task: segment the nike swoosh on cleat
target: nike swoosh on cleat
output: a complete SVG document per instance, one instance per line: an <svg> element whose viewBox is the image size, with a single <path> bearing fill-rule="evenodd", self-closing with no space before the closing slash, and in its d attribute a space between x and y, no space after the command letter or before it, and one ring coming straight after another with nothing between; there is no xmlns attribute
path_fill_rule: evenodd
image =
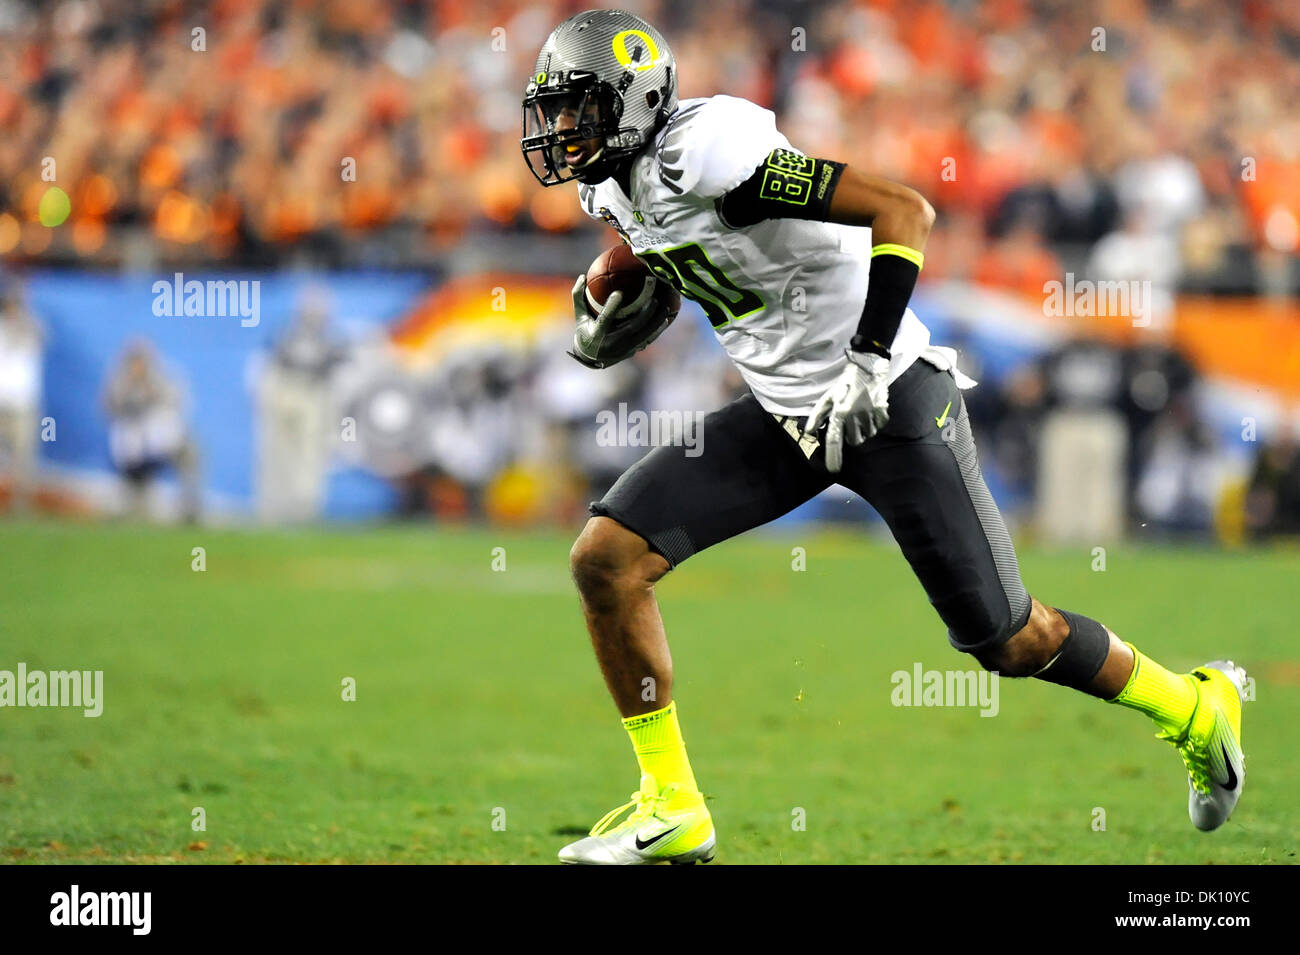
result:
<svg viewBox="0 0 1300 955"><path fill-rule="evenodd" d="M666 836L676 831L681 826L675 826L672 828L664 831L644 842L640 839L639 835L635 837L635 845L638 850L643 850L664 838Z"/></svg>
<svg viewBox="0 0 1300 955"><path fill-rule="evenodd" d="M1236 790L1238 783L1238 777L1229 758L1225 748L1221 742L1221 749L1228 775L1228 782L1222 786L1226 791L1231 792Z"/></svg>

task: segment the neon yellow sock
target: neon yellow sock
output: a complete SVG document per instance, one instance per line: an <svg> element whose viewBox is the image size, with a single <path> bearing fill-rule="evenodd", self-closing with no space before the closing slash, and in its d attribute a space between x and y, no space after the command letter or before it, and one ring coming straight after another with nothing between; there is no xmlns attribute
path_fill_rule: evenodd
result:
<svg viewBox="0 0 1300 955"><path fill-rule="evenodd" d="M1134 669L1125 687L1111 702L1135 709L1151 717L1164 732L1175 737L1181 735L1189 725L1197 704L1198 696L1193 677L1188 674L1174 674L1142 653L1131 644L1127 644L1134 654Z"/></svg>
<svg viewBox="0 0 1300 955"><path fill-rule="evenodd" d="M649 713L623 719L623 724L631 738L641 771L652 775L661 786L676 782L682 795L699 799L699 791L687 755L678 720L674 701L664 708Z"/></svg>

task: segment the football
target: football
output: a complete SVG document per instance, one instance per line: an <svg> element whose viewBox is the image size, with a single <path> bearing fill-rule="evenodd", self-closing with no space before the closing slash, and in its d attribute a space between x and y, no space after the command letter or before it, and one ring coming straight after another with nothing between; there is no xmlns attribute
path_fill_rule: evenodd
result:
<svg viewBox="0 0 1300 955"><path fill-rule="evenodd" d="M680 296L676 290L658 278L634 253L627 243L619 243L600 254L591 264L586 274L586 292L587 304L593 315L598 313L612 292L621 291L624 296L615 317L623 317L635 314L646 306L652 297L657 294L662 302L666 304L668 314L674 314L681 308Z"/></svg>

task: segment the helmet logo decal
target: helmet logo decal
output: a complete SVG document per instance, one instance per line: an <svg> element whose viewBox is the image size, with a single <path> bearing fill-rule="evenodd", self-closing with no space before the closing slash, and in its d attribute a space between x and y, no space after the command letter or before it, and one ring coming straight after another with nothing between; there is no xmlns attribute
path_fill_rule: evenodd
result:
<svg viewBox="0 0 1300 955"><path fill-rule="evenodd" d="M644 31L635 29L622 31L615 35L612 41L612 50L619 63L626 68L633 68L637 71L650 70L661 57L656 44L649 34ZM644 46L649 55L648 61L641 64L639 55L636 58L637 65L633 67L634 60L627 47L628 37L636 37ZM639 49L634 47L639 54Z"/></svg>

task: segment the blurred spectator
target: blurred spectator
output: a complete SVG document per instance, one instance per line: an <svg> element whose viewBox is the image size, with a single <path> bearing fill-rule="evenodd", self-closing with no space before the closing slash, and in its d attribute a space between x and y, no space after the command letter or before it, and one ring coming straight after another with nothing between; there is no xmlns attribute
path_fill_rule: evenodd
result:
<svg viewBox="0 0 1300 955"><path fill-rule="evenodd" d="M1043 361L1043 371L1047 386L1047 395L1051 408L1081 411L1102 410L1118 410L1124 404L1125 364L1123 352L1106 342L1079 338L1065 343L1046 355Z"/></svg>
<svg viewBox="0 0 1300 955"><path fill-rule="evenodd" d="M520 438L528 428L520 416L516 389L517 375L510 374L507 358L490 350L486 354L470 355L468 361L455 364L450 373L444 401L430 419L432 460L427 472L445 501L450 494L453 481L465 515L479 516L483 514L484 494L491 480L515 460Z"/></svg>
<svg viewBox="0 0 1300 955"><path fill-rule="evenodd" d="M1205 200L1204 191L1196 166L1188 157L1159 147L1156 134L1141 127L1134 135L1134 157L1121 165L1115 175L1115 188L1125 220L1142 222L1142 231L1171 240L1176 238L1183 226L1201 212ZM1164 138L1173 138L1167 131Z"/></svg>
<svg viewBox="0 0 1300 955"><path fill-rule="evenodd" d="M27 309L17 283L11 282L0 291L0 476L7 478L12 508L19 511L26 508L34 491L41 393L42 330Z"/></svg>
<svg viewBox="0 0 1300 955"><path fill-rule="evenodd" d="M628 467L644 454L645 449L603 445L597 439L597 415L603 410L615 410L619 403L632 400L642 381L644 365L632 359L595 375L564 353L571 345L571 330L566 328L542 339L539 344L537 373L534 377L532 408L541 418L548 434L547 451L556 464L567 469L585 485L580 491L583 507L590 500L598 499ZM671 327L660 340L673 336L677 329Z"/></svg>
<svg viewBox="0 0 1300 955"><path fill-rule="evenodd" d="M1037 522L1046 539L1055 542L1094 543L1116 539L1123 534L1126 513L1125 466L1127 433L1119 409L1123 394L1123 355L1101 342L1070 341L1047 356L1044 362L1044 377L1048 385L1049 410L1043 419L1037 475Z"/></svg>
<svg viewBox="0 0 1300 955"><path fill-rule="evenodd" d="M1162 443L1150 434L1165 418L1176 417L1179 423L1173 434L1182 431L1194 444L1205 430L1203 423L1195 419L1195 392L1199 377L1195 369L1182 354L1169 343L1159 326L1153 325L1136 344L1124 353L1122 370L1123 382L1117 405L1125 417L1128 428L1128 486L1132 495L1143 472L1148 470L1151 456Z"/></svg>
<svg viewBox="0 0 1300 955"><path fill-rule="evenodd" d="M1134 493L1136 513L1156 532L1183 536L1207 533L1211 528L1219 485L1219 466L1214 453L1214 445L1207 428L1197 419L1191 401L1185 398L1171 405L1169 412L1159 417L1140 439L1141 468Z"/></svg>
<svg viewBox="0 0 1300 955"><path fill-rule="evenodd" d="M1246 521L1248 530L1257 540L1283 535L1300 536L1300 447L1292 436L1284 434L1277 441L1261 446L1248 487L1246 506Z"/></svg>
<svg viewBox="0 0 1300 955"><path fill-rule="evenodd" d="M322 292L311 290L305 295L293 325L275 346L258 383L259 436L258 449L258 508L261 519L268 522L297 522L318 518L323 502L331 436L331 379L336 367L344 358L343 349L330 338L328 304Z"/></svg>
<svg viewBox="0 0 1300 955"><path fill-rule="evenodd" d="M979 284L999 287L1018 292L1029 298L1043 298L1045 283L1061 280L1062 271L1060 263L1050 249L1044 245L1040 228L1031 215L1027 215L1011 225L1006 234L991 241L977 262L972 278Z"/></svg>
<svg viewBox="0 0 1300 955"><path fill-rule="evenodd" d="M1039 445L1043 419L1046 413L1046 384L1041 368L1035 363L1030 363L1008 375L1000 390L994 393L995 400L984 403L986 412L972 411L973 424L982 430L976 437L977 443L987 434L988 457L1009 489L1020 498L1032 500L1036 494ZM982 389L977 388L967 394L974 394ZM974 370L968 367L966 372L974 374ZM991 381L987 387L992 390Z"/></svg>
<svg viewBox="0 0 1300 955"><path fill-rule="evenodd" d="M1128 283L1128 314L1123 316L1139 327L1166 328L1172 321L1175 283L1179 275L1179 255L1176 237L1155 227L1153 207L1138 203L1126 215L1122 228L1103 237L1093 249L1087 267L1088 278L1096 282ZM1106 300L1099 292L1098 303Z"/></svg>
<svg viewBox="0 0 1300 955"><path fill-rule="evenodd" d="M186 428L181 389L165 375L151 346L142 341L130 345L105 389L105 407L110 420L110 452L114 465L124 477L128 493L128 514L135 518L147 518L151 512L148 496L151 481L162 470L171 468L179 475L181 486L181 518L187 521L197 521L199 514L199 482L197 450Z"/></svg>

